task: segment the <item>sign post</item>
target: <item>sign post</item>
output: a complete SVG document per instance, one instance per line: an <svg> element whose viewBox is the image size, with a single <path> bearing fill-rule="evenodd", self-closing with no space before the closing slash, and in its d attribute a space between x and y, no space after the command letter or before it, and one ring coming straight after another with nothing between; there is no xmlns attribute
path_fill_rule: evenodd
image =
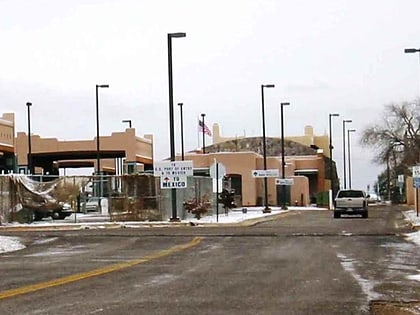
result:
<svg viewBox="0 0 420 315"><path fill-rule="evenodd" d="M210 175L216 182L216 219L218 223L219 209L219 204L218 200L219 194L219 181L225 176L226 172L226 167L221 163L219 163L215 161L210 167L209 172L210 170Z"/></svg>
<svg viewBox="0 0 420 315"><path fill-rule="evenodd" d="M420 166L413 166L412 175L413 173L413 185L415 189L415 197L416 213L417 218L419 215L419 205L418 194L418 190L420 186Z"/></svg>
<svg viewBox="0 0 420 315"><path fill-rule="evenodd" d="M404 175L398 175L398 179L397 181L399 189L400 196L401 194L402 196L402 191L404 184Z"/></svg>

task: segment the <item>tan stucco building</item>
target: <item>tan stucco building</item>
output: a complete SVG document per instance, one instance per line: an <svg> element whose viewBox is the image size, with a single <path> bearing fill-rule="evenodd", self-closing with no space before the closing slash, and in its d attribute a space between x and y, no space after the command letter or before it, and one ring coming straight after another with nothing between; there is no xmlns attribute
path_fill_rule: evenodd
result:
<svg viewBox="0 0 420 315"><path fill-rule="evenodd" d="M231 187L235 192L237 205L248 206L262 205L264 201L264 178L259 178L253 177L252 170L260 170L264 169L264 160L262 155L255 152L218 152L202 154L199 152L186 153L184 160L192 160L197 173L202 170L201 175L208 175L208 171L211 165L216 162L221 163L226 167L226 177L231 181ZM329 190L329 183L325 178L325 160L322 154L314 154L316 155L286 157L285 178L293 179L293 186L286 186L287 195L286 199L286 203L307 206L318 193ZM267 178L268 205L280 205L282 200L282 186L276 184L276 178ZM281 167L281 158L277 157L267 157L267 169L277 169L282 178ZM176 158L180 161L180 156Z"/></svg>
<svg viewBox="0 0 420 315"><path fill-rule="evenodd" d="M4 173L8 173L13 171L16 167L15 154L15 118L13 113L4 113L0 118L0 172Z"/></svg>
<svg viewBox="0 0 420 315"><path fill-rule="evenodd" d="M128 128L123 132L116 132L111 134L111 136L100 136L100 165L101 171L107 174L117 174L119 169L123 173L131 173L146 170L151 170L153 167L153 135L147 135L143 137L137 137L135 133L135 128ZM36 174L42 173L56 175L59 168L97 167L97 144L96 137L91 140L79 140L65 141L54 138L42 138L38 135L31 134L31 148L32 161ZM26 133L18 131L16 139L16 147L17 161L19 172L26 172L28 164L28 137Z"/></svg>
<svg viewBox="0 0 420 315"><path fill-rule="evenodd" d="M213 128L214 143L206 147L206 155L199 152L190 152L185 154L185 160L193 160L196 175L208 175L210 166L216 161L225 164L230 185L235 191L238 205L250 206L263 204L265 192L264 179L253 177L252 170L264 170L264 161L261 148L261 137L222 137L216 124ZM287 203L291 204L306 205L312 202L317 195L330 189L331 180L327 177L328 173L329 158L325 156L328 146L328 136L314 136L312 127L306 125L304 137L289 137L285 139L285 178L293 179L293 186L286 186L286 195ZM100 136L100 165L101 171L107 174L119 174L153 170L153 136L136 137L135 128L128 128L123 132L115 132L109 136ZM64 141L53 138L44 138L31 134L31 160L36 174L45 174L58 175L59 168L97 167L97 139ZM1 144L0 148L4 157L12 158L15 168L11 167L10 170L27 173L28 169L28 135L24 132L18 132L14 138L14 114L4 114L0 120L0 134ZM280 138L267 138L267 169L278 169L281 178ZM282 186L278 185L275 178L267 178L268 204L277 206L283 198ZM182 158L177 156L178 161ZM334 174L336 175L334 163Z"/></svg>

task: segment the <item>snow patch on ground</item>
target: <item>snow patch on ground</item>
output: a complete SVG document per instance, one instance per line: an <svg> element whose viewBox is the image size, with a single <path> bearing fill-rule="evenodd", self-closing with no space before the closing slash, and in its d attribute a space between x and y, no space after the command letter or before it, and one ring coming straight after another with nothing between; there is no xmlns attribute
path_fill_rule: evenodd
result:
<svg viewBox="0 0 420 315"><path fill-rule="evenodd" d="M413 226L418 228L420 225L420 216L417 216L417 212L414 210L408 210L410 211L405 211L404 214L406 218L406 220L410 222ZM420 229L419 231L411 233L405 234L406 239L420 246ZM412 275L406 277L409 278L407 279L420 281L420 270L418 270L418 274L416 275Z"/></svg>
<svg viewBox="0 0 420 315"><path fill-rule="evenodd" d="M0 236L0 253L11 252L23 249L24 247L25 249L25 245L23 245L18 237Z"/></svg>
<svg viewBox="0 0 420 315"><path fill-rule="evenodd" d="M371 300L375 300L380 299L381 295L374 291L374 283L373 283L367 279L364 279L361 275L357 273L355 266L355 262L357 262L353 259L349 258L343 254L338 254L338 258L340 259L340 262L344 269L351 274L354 278L359 284L363 292L367 297L368 302L369 301Z"/></svg>
<svg viewBox="0 0 420 315"><path fill-rule="evenodd" d="M411 275L407 277L407 278L411 280L415 280L420 281L420 270L418 270L419 274L415 275Z"/></svg>

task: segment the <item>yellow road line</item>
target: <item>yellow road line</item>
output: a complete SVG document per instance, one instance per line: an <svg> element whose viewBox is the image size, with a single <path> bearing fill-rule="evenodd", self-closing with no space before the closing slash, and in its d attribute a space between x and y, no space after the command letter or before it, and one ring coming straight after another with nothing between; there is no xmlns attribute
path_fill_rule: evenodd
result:
<svg viewBox="0 0 420 315"><path fill-rule="evenodd" d="M157 252L153 254L147 255L142 258L132 260L107 266L89 271L64 277L48 281L21 287L0 292L0 300L37 291L44 289L62 285L109 273L134 266L140 264L170 255L195 246L199 244L203 238L201 237L196 237L190 242L172 247L168 249Z"/></svg>

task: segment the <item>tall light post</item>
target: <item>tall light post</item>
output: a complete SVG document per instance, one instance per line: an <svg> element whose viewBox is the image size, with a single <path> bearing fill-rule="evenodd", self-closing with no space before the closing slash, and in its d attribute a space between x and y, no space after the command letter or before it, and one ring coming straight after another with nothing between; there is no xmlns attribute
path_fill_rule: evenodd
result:
<svg viewBox="0 0 420 315"><path fill-rule="evenodd" d="M31 133L30 108L32 105L31 101L26 103L27 109L28 128L28 149L27 162L28 172L29 174L33 174L32 156L31 137Z"/></svg>
<svg viewBox="0 0 420 315"><path fill-rule="evenodd" d="M263 154L264 166L264 170L267 170L267 166L266 147L265 124L265 119L264 92L264 88L273 88L276 86L273 84L269 84L265 85L261 85L262 108L262 119L263 139ZM268 205L268 192L267 181L267 177L264 177L264 192L265 196L264 203L265 206L263 212L265 213L269 213L272 211L271 210Z"/></svg>
<svg viewBox="0 0 420 315"><path fill-rule="evenodd" d="M128 123L130 129L131 127L132 129L132 121L130 120L122 120L122 123Z"/></svg>
<svg viewBox="0 0 420 315"><path fill-rule="evenodd" d="M420 49L412 48L406 48L405 50L404 48L404 53L415 53L420 52Z"/></svg>
<svg viewBox="0 0 420 315"><path fill-rule="evenodd" d="M412 54L415 53L419 53L420 51L420 49L412 48L406 48L405 50L404 48L404 53ZM420 53L419 55L419 64L420 62ZM416 190L417 192L417 189Z"/></svg>
<svg viewBox="0 0 420 315"><path fill-rule="evenodd" d="M344 189L348 188L347 187L346 180L346 141L345 137L346 137L345 129L345 125L346 123L350 123L353 121L351 120L344 120L342 121L343 125L343 134L342 132L343 140L343 171Z"/></svg>
<svg viewBox="0 0 420 315"><path fill-rule="evenodd" d="M186 37L186 33L177 32L179 33L167 33L168 53L168 67L169 89L169 110L170 144L170 155L171 161L175 161L175 140L174 123L173 88L173 84L172 61L172 38L179 38ZM178 222L181 220L177 217L176 200L176 189L172 187L171 191L172 211L172 216L170 219L171 222Z"/></svg>
<svg viewBox="0 0 420 315"><path fill-rule="evenodd" d="M203 144L202 150L203 154L207 153L205 151L205 114L203 113L201 114L202 120L202 146Z"/></svg>
<svg viewBox="0 0 420 315"><path fill-rule="evenodd" d="M334 149L332 142L332 117L339 117L339 113L330 113L329 116L329 145L330 165L329 169L330 185L330 199L329 197L330 203L330 209L332 209L332 202L334 194L334 180L333 175L334 177L333 170L333 147Z"/></svg>
<svg viewBox="0 0 420 315"><path fill-rule="evenodd" d="M184 161L184 143L183 126L183 103L178 103L178 105L180 109L180 124L181 142L181 153L182 161Z"/></svg>
<svg viewBox="0 0 420 315"><path fill-rule="evenodd" d="M419 195L418 188L415 188L415 204L417 215L418 216L420 215L419 214L418 208L419 210L418 195ZM420 52L420 49L412 48L408 48L404 49L405 54L406 53L416 53ZM388 188L389 200L391 200L390 189L389 169L389 161L388 162ZM420 53L419 55L419 63L420 61ZM388 161L389 159L389 157L388 155Z"/></svg>
<svg viewBox="0 0 420 315"><path fill-rule="evenodd" d="M109 85L103 85L96 85L96 130L96 145L97 161L97 165L96 174L99 175L101 170L100 163L100 136L99 117L99 94L98 92L99 88L109 88ZM102 194L102 192L100 188L99 190L99 196L103 195ZM98 185L101 186L101 184Z"/></svg>
<svg viewBox="0 0 420 315"><path fill-rule="evenodd" d="M282 174L282 179L285 179L285 168L286 162L285 164L284 135L284 124L283 111L283 107L291 104L289 102L285 102L280 104L281 106L281 146ZM286 184L285 186L283 182L282 189L282 208L283 210L287 210L286 201Z"/></svg>
<svg viewBox="0 0 420 315"><path fill-rule="evenodd" d="M354 129L348 129L347 132L348 155L348 168L349 174L348 172L349 184L349 189L353 188L352 187L352 182L351 163L351 148L350 133L357 131Z"/></svg>

